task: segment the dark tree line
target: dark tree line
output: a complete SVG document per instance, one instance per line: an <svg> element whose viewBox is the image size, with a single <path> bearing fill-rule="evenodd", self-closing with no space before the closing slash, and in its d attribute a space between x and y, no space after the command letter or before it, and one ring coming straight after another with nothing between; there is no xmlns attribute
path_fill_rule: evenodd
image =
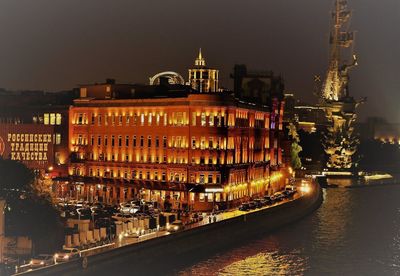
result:
<svg viewBox="0 0 400 276"><path fill-rule="evenodd" d="M34 245L35 253L50 252L61 245L63 240L63 226L60 220L60 216L58 211L52 203L50 195L39 192L35 187L35 174L23 164L15 161L0 159L0 198L6 199L5 218L5 228L6 236L27 236L31 238Z"/></svg>

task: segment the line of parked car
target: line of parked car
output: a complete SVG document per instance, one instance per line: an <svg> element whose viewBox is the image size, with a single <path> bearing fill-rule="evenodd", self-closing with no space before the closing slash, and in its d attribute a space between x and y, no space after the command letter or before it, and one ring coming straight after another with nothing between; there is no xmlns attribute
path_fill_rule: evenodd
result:
<svg viewBox="0 0 400 276"><path fill-rule="evenodd" d="M296 187L291 185L287 185L283 191L277 192L273 194L275 195L267 195L262 198L257 198L248 202L243 203L237 208L241 211L248 211L253 210L264 207L265 206L269 206L282 201L285 199L291 199L297 191Z"/></svg>

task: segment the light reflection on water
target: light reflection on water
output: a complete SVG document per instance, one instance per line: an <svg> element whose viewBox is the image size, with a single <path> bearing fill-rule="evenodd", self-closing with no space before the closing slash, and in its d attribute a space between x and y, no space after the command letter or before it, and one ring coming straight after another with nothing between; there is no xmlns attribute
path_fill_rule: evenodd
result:
<svg viewBox="0 0 400 276"><path fill-rule="evenodd" d="M301 221L280 230L265 237L234 249L211 257L190 267L181 270L178 275L323 275L400 275L400 186L387 186L353 189L330 189L325 191L325 201L319 210Z"/></svg>

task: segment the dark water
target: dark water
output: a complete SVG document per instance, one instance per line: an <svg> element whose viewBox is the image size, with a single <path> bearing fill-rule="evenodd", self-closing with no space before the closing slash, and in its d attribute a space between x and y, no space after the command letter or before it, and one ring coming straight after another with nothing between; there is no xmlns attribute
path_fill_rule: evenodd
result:
<svg viewBox="0 0 400 276"><path fill-rule="evenodd" d="M181 269L176 273L180 275L400 275L400 186L383 186L352 189L341 188L324 190L324 197L325 201L319 210L301 221L266 236L225 252L214 255L192 266Z"/></svg>

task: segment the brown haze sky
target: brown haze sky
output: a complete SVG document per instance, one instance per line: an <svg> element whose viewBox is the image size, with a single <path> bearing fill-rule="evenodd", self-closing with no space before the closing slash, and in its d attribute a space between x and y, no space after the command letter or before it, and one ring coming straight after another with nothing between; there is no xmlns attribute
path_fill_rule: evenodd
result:
<svg viewBox="0 0 400 276"><path fill-rule="evenodd" d="M314 74L325 74L328 58L328 37L330 12L334 0L205 0L201 1L185 0L33 0L0 0L0 86L9 89L29 89L52 90L70 89L80 83L100 82L109 76L123 82L147 82L149 76L164 70L173 70L179 72L187 79L187 69L194 61L198 48L202 47L208 65L220 69L223 86L231 88L229 75L235 63L244 63L255 69L270 69L284 76L287 90L295 93L297 97L309 101L315 100L312 94ZM351 92L356 98L367 96L369 101L360 111L362 116L384 116L395 122L399 122L400 82L400 0L349 0L349 7L354 10L352 26L357 32L356 49L359 55L359 67L352 72Z"/></svg>

